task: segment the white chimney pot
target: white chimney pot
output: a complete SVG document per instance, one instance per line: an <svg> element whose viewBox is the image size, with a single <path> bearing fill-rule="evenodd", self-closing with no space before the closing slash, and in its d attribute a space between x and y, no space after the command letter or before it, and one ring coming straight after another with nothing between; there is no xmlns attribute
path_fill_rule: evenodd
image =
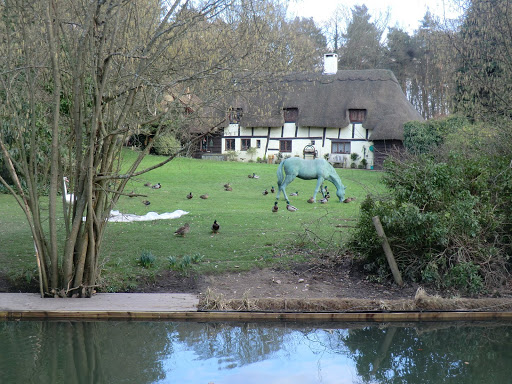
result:
<svg viewBox="0 0 512 384"><path fill-rule="evenodd" d="M329 54L324 54L324 69L323 74L328 75L332 75L337 73L338 59L338 55L335 53L327 53Z"/></svg>

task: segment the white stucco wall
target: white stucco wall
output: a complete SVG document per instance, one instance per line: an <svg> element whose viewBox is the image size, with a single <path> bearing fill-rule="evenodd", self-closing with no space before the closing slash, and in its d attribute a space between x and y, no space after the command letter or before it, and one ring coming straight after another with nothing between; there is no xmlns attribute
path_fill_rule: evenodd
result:
<svg viewBox="0 0 512 384"><path fill-rule="evenodd" d="M318 153L318 158L323 158L327 154L331 155L329 161L336 162L341 159L346 158L345 166L349 167L352 161L349 154L356 153L360 156L356 165L365 157L369 169L373 164L373 152L369 150L373 143L365 138L371 134L360 124L351 124L343 129L331 128L325 129L325 139L324 135L324 128L312 127L296 127L296 123L286 123L280 128L272 128L268 135L268 128L263 127L251 128L238 127L238 124L230 124L224 131L224 136L222 142L222 153L226 153L226 139L235 139L235 150L238 154L238 160L245 161L251 160L251 156L246 151L242 151L241 147L242 139L249 139L251 147L257 147L258 141L260 145L252 159L274 156L274 159L280 151L280 140L292 140L292 152L282 152L283 157L290 156L298 156L302 158L304 147L314 142L314 146ZM350 141L350 153L346 154L331 154L333 141Z"/></svg>

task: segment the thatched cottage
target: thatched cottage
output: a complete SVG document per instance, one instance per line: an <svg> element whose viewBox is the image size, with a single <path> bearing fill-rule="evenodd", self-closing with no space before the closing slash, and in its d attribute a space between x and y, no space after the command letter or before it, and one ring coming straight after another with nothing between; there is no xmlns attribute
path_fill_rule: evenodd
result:
<svg viewBox="0 0 512 384"><path fill-rule="evenodd" d="M393 73L388 70L349 70L337 71L337 55L325 55L324 72L289 75L277 81L260 84L251 91L233 101L221 137L216 137L216 149L224 153L237 153L239 159L245 161L258 158L274 158L290 156L311 157L327 157L329 161L347 166L351 164L351 153L359 154L358 164L365 158L368 168L379 169L388 150L402 147L404 122L423 119L407 99Z"/></svg>

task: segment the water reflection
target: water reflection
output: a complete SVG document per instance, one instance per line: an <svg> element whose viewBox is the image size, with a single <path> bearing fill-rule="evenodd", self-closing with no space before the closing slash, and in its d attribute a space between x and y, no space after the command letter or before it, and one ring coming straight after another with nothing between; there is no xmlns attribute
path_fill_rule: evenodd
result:
<svg viewBox="0 0 512 384"><path fill-rule="evenodd" d="M242 323L152 322L35 322L0 322L0 381L7 383L243 383L427 383L509 383L512 372L512 325L500 323L419 323L398 325L394 324L332 323L326 324L304 323Z"/></svg>

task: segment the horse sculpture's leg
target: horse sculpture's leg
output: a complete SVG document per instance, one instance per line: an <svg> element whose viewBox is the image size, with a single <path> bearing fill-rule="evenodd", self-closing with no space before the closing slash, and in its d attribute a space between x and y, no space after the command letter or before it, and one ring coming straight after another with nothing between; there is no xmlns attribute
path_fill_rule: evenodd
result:
<svg viewBox="0 0 512 384"><path fill-rule="evenodd" d="M319 177L317 180L317 183L313 196L314 201L316 202L316 196L320 189L323 183L324 179L323 177Z"/></svg>
<svg viewBox="0 0 512 384"><path fill-rule="evenodd" d="M279 191L283 190L282 191L286 201L289 201L286 191L286 186L292 182L295 179L296 175L291 175L287 174L283 182L279 187L278 191L278 195L276 197L277 199L279 195Z"/></svg>

